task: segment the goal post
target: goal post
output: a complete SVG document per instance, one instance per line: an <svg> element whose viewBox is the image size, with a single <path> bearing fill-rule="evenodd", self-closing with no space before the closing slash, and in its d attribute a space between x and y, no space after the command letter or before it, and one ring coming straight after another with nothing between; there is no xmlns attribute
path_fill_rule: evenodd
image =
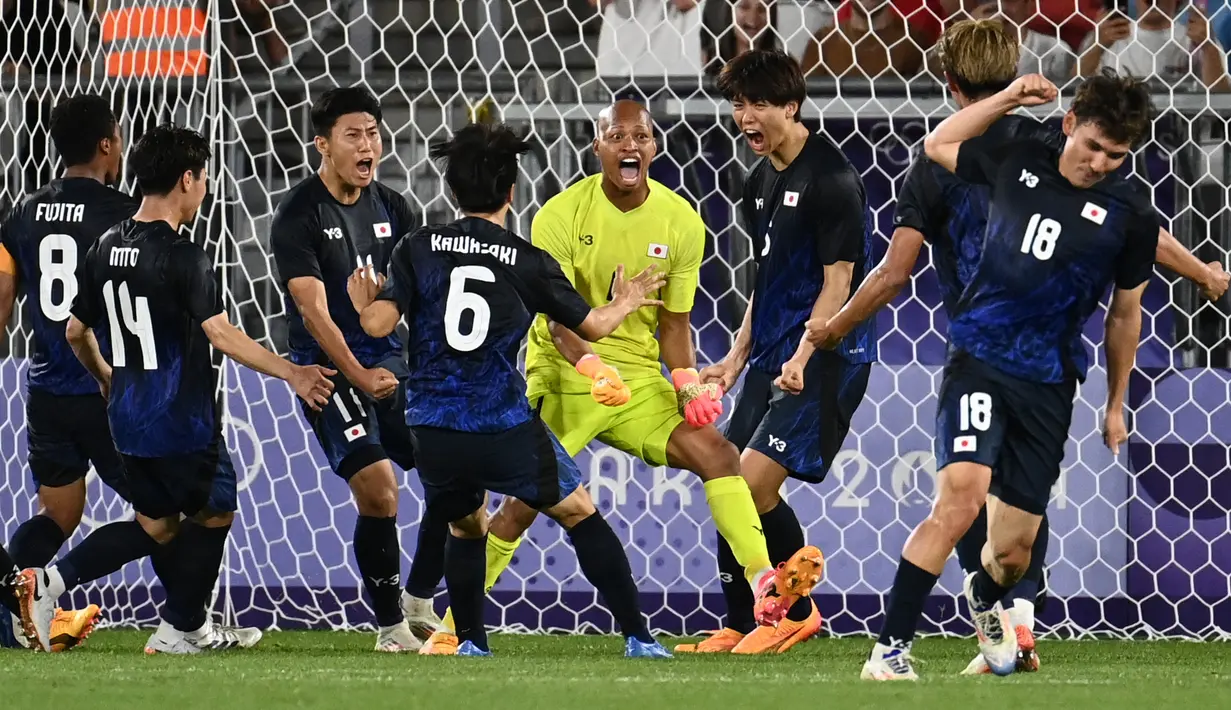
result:
<svg viewBox="0 0 1231 710"><path fill-rule="evenodd" d="M175 120L206 132L213 147L211 194L192 235L216 259L232 317L260 342L285 353L284 296L279 291L268 240L271 214L291 186L316 168L308 110L313 97L330 86L365 83L383 100L384 153L379 178L404 194L425 221L451 220L452 210L426 149L428 141L474 118L498 118L531 132L532 151L522 159L511 226L526 237L535 211L556 192L597 168L590 146L596 114L614 95L640 96L654 113L660 146L650 175L695 203L709 230L693 320L702 364L724 356L750 293L753 245L736 218L743 175L753 161L710 79L694 76L597 77L595 68L603 17L584 0L459 0L145 1L144 6L200 12L205 68L195 75L109 74L102 22L122 0L95 0L84 21L88 29L75 50L90 61L72 73L5 73L0 85L8 110L0 129L5 180L2 203L8 207L50 176L56 161L38 117L75 90L94 90L113 97L127 139L160 121ZM1045 630L1067 636L1224 638L1231 625L1227 580L1231 575L1231 420L1226 303L1206 304L1191 286L1159 271L1146 293L1143 339L1129 391L1130 442L1117 459L1102 445L1100 429L1106 382L1100 310L1084 329L1088 346L1101 352L1079 392L1063 472L1052 499L1048 585L1053 599L1039 618ZM931 262L925 257L899 298L878 316L880 356L848 437L823 485L786 484L785 495L828 562L817 598L831 633L859 635L876 631L904 540L930 508L936 476L931 437L947 327ZM214 606L231 621L276 628L369 628L372 621L349 545L356 514L346 485L331 473L287 386L227 363L220 378L227 440L237 467L240 504ZM655 468L597 442L577 458L588 489L626 547L651 626L674 633L714 628L722 611L711 524L701 484L688 472ZM1225 260L1231 240L1227 193L1231 172L1226 143L1231 97L1189 85L1153 94L1159 112L1150 141L1133 160L1172 232L1205 260ZM902 178L928 129L955 109L940 83L926 75L885 78L810 82L804 121L834 139L863 177L876 225L876 252L883 255ZM491 594L488 623L517 631L613 629L559 527L541 517ZM19 307L0 365L0 456L7 474L0 486L0 516L7 537L37 506L26 460L24 375L30 336ZM146 625L155 620L161 593L147 562L75 593L106 605L109 624ZM827 3L776 2L775 29L797 56L831 14ZM962 577L950 564L927 611L928 632L968 633L964 615L954 603ZM406 571L415 543L423 493L414 474L400 471L399 528ZM88 512L69 546L98 525L132 513L90 474ZM180 51L184 37L152 39L158 51ZM1036 112L1058 122L1064 103ZM688 26L675 16L663 16L677 32ZM720 0L704 0L706 23Z"/></svg>

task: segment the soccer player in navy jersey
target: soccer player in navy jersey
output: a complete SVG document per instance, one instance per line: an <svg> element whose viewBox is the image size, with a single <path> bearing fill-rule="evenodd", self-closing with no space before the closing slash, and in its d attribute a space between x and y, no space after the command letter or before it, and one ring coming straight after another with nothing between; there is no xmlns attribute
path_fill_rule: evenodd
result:
<svg viewBox="0 0 1231 710"><path fill-rule="evenodd" d="M908 282L925 241L930 244L945 311L952 317L958 300L979 260L987 220L988 186L964 182L922 154L912 164L898 198L894 219L895 229L886 255L847 303L832 319L809 321L809 338L820 348L834 348L857 325L865 321L890 302ZM963 108L1005 89L1017 75L1018 38L996 20L965 20L948 28L938 43L938 58L956 103ZM1044 514L1034 545L1028 570L1004 600L1019 640L1018 670L1033 671L1039 667L1033 636L1035 600L1041 596L1048 536L1047 518ZM1219 263L1203 264L1165 230L1160 230L1156 261L1197 284L1211 300L1219 297L1227 290L1228 276ZM1006 115L991 124L984 135L1005 141L1034 138L1047 144L1050 150L1063 149L1064 132L1027 116ZM965 572L975 572L981 565L981 553L986 540L986 508L957 544L958 559ZM990 672L981 653L970 663L969 673Z"/></svg>
<svg viewBox="0 0 1231 710"><path fill-rule="evenodd" d="M583 488L578 467L530 405L518 363L518 349L539 312L591 342L607 336L638 308L663 305L645 296L667 282L651 267L626 282L621 265L612 280L612 302L592 309L567 279L558 262L548 253L505 229L519 158L529 145L507 127L471 124L432 148L429 155L444 162L445 179L464 217L454 223L423 227L400 240L390 260L388 280L379 291L372 270L360 269L350 279L351 297L365 331L378 338L390 335L404 314L409 330L405 421L414 436L416 457L430 510L450 521L444 572L457 633L437 632L420 653L439 655L490 655L482 617L487 529L485 490L512 496L554 518L568 533L584 575L596 587L626 637L627 657L670 657L669 653L650 636L639 608L636 588L623 546Z"/></svg>
<svg viewBox="0 0 1231 710"><path fill-rule="evenodd" d="M102 481L127 500L128 496L122 463L113 445L104 401L92 376L83 368L65 339L65 327L88 249L103 232L136 212L137 202L109 186L119 180L123 144L117 120L108 101L96 95L78 95L58 103L51 113L50 134L65 167L63 175L21 201L0 228L0 340L4 337L19 292L27 297L27 314L33 337L27 374L26 423L30 466L40 504L39 513L19 526L8 543L16 568L40 567L50 562L81 521L86 497L85 478L92 463ZM101 610L94 604L76 612L56 612L53 650L69 649L89 634Z"/></svg>
<svg viewBox="0 0 1231 710"><path fill-rule="evenodd" d="M244 365L287 382L310 406L323 406L331 395L330 369L292 364L260 346L228 321L211 262L203 249L178 233L194 220L206 192L209 143L200 133L173 126L159 126L147 132L131 151L130 160L144 199L135 215L106 232L87 252L66 332L67 340L106 398L109 421L116 448L122 456L136 519L100 527L51 567L24 569L20 574L23 631L31 643L50 650L49 630L56 599L79 584L109 575L130 561L155 554L176 536L174 585L164 609L164 622L146 650L188 653L250 645L258 640L212 625L204 608L214 588L237 501L235 474L223 441L210 345ZM93 328L109 333L110 363L103 358ZM181 526L181 515L195 521Z"/></svg>
<svg viewBox="0 0 1231 710"><path fill-rule="evenodd" d="M1001 601L1030 567L1031 549L1064 455L1077 383L1085 378L1090 358L1081 341L1081 331L1108 286L1115 284L1106 320L1108 388L1103 440L1115 454L1127 437L1122 408L1140 334L1142 294L1152 273L1160 222L1145 189L1115 172L1150 129L1150 95L1141 81L1104 74L1083 81L1063 121L1066 142L1059 151L1033 139L1007 141L983 133L995 121L1017 107L1047 104L1059 95L1054 85L1037 74L1016 79L1009 87L946 118L924 141L927 157L966 182L989 186L990 196L983 251L956 306L950 329L950 352L939 394L935 447L938 467L937 496L930 515L914 530L903 551L880 636L860 676L872 680L916 680L909 652L922 606L954 546L987 502L988 538L978 570L966 576L964 587L985 662L999 676L1016 670L1018 641Z"/></svg>
<svg viewBox="0 0 1231 710"><path fill-rule="evenodd" d="M772 624L758 623L752 593L742 584L728 544L718 538L718 565L728 612L724 628L687 650L701 652L765 653L784 651L821 630L821 614L808 596L823 567L820 551L813 546L814 561L790 556L805 545L803 531L793 509L778 494L788 476L814 484L823 481L848 431L853 416L863 398L877 346L872 323L862 326L835 352L818 352L804 337L804 323L811 318L831 316L843 305L870 265L872 225L861 178L842 152L826 135L812 133L801 121L806 85L797 61L781 51L753 50L734 59L724 67L717 84L733 105L735 122L759 159L747 176L740 208L757 264L756 284L741 326L725 359L702 370L702 379L730 391L747 366L742 388L727 426L726 437L742 450L741 473L750 487L773 563L785 563L788 570L812 568L797 576L807 581L794 599L783 599Z"/></svg>
<svg viewBox="0 0 1231 710"><path fill-rule="evenodd" d="M441 577L447 522L426 516L420 522L418 544L404 592L400 588L400 546L397 528L398 486L390 458L408 472L414 465L412 445L402 419L407 374L397 337L375 338L365 334L347 295L347 279L357 266L371 265L375 273L383 273L397 238L415 228L417 221L405 197L374 179L382 153L380 102L369 90L357 86L328 90L313 104L311 116L321 163L319 171L293 187L278 206L271 227L272 250L286 305L291 360L300 364L320 364L336 370L335 394L329 405L318 411L306 407L303 411L334 472L348 484L358 511L352 541L357 565L379 626L376 651L413 652L441 624L430 603Z"/></svg>

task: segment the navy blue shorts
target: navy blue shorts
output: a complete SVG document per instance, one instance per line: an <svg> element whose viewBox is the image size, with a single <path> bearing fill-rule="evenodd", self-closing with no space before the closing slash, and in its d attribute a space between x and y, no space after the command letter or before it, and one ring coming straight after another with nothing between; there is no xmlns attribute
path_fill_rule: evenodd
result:
<svg viewBox="0 0 1231 710"><path fill-rule="evenodd" d="M347 481L365 467L388 458L407 471L415 467L413 448L405 418L407 364L399 357L387 359L376 365L392 372L400 382L395 394L377 401L351 384L340 372L331 378L335 388L330 403L319 412L313 411L300 400L306 417L334 472Z"/></svg>
<svg viewBox="0 0 1231 710"><path fill-rule="evenodd" d="M132 503L135 510L147 517L158 519L180 515L192 516L204 510L222 513L237 511L237 489L236 472L220 431L210 447L202 451L172 457L150 458L122 455L132 495Z"/></svg>
<svg viewBox="0 0 1231 710"><path fill-rule="evenodd" d="M100 394L78 395L55 395L31 388L27 401L27 431L30 467L36 485L54 488L70 485L84 478L92 463L101 480L127 501L131 499L122 461L115 449L107 416L106 402Z"/></svg>
<svg viewBox="0 0 1231 710"><path fill-rule="evenodd" d="M1033 514L1045 514L1052 487L1059 477L1072 417L1077 382L1038 383L1011 376L962 352L952 354L945 368L939 393L934 451L938 470L956 462L974 462L992 468L991 493L1007 504Z"/></svg>
<svg viewBox="0 0 1231 710"><path fill-rule="evenodd" d="M581 474L575 462L541 420L536 418L502 432L491 434L472 433L431 427L412 427L419 476L425 490L426 504L450 521L465 517L482 505L485 490L515 497L535 508L548 508L560 502L581 485Z"/></svg>
<svg viewBox="0 0 1231 710"><path fill-rule="evenodd" d="M725 433L726 438L741 450L750 449L760 452L784 467L793 478L812 483L823 481L850 428L852 419L865 394L871 369L871 363L852 363L831 351L817 351L805 366L803 391L797 395L788 394L772 384L780 373L771 374L749 367Z"/></svg>

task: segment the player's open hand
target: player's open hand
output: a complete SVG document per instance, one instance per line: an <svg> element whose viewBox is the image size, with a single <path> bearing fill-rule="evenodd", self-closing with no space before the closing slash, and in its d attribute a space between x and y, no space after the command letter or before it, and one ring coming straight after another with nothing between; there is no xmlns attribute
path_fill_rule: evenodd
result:
<svg viewBox="0 0 1231 710"><path fill-rule="evenodd" d="M806 337L809 343L818 349L830 350L836 347L842 340L842 336L834 332L830 327L831 319L812 319L806 322Z"/></svg>
<svg viewBox="0 0 1231 710"><path fill-rule="evenodd" d="M1225 294L1231 281L1231 276L1219 261L1214 261L1207 264L1207 279L1202 285L1201 289L1204 296L1211 301L1217 300Z"/></svg>
<svg viewBox="0 0 1231 710"><path fill-rule="evenodd" d="M1105 414L1105 418L1103 434L1105 446L1112 451L1113 455L1119 455L1120 445L1128 440L1128 434L1122 409L1117 408L1108 410Z"/></svg>
<svg viewBox="0 0 1231 710"><path fill-rule="evenodd" d="M323 406L327 405L334 388L333 382L328 378L337 372L316 364L308 366L294 366L288 381L299 397L314 411L320 411Z"/></svg>
<svg viewBox="0 0 1231 710"><path fill-rule="evenodd" d="M353 384L370 396L376 399L383 399L390 396L396 392L398 385L398 380L391 372L384 368L377 367L364 370Z"/></svg>
<svg viewBox="0 0 1231 710"><path fill-rule="evenodd" d="M736 363L728 358L724 358L723 360L705 367L699 372L699 379L702 384L715 384L724 392L729 392L733 387L743 369L742 365Z"/></svg>
<svg viewBox="0 0 1231 710"><path fill-rule="evenodd" d="M1005 91L1015 105L1025 107L1042 105L1057 99L1059 93L1056 86L1041 74L1029 74L1017 78Z"/></svg>
<svg viewBox="0 0 1231 710"><path fill-rule="evenodd" d="M807 362L794 357L783 364L780 376L776 378L773 384L788 394L797 395L802 392L804 385L804 366Z"/></svg>
<svg viewBox="0 0 1231 710"><path fill-rule="evenodd" d="M354 270L348 279L347 286L347 291L356 312L361 312L376 299L386 281L386 277L375 270L373 266L369 265Z"/></svg>
<svg viewBox="0 0 1231 710"><path fill-rule="evenodd" d="M641 307L662 305L662 301L647 297L652 293L664 286L666 282L665 274L658 271L656 265L652 264L631 279L626 280L623 265L617 265L611 288L612 302L617 302L626 306L630 313Z"/></svg>

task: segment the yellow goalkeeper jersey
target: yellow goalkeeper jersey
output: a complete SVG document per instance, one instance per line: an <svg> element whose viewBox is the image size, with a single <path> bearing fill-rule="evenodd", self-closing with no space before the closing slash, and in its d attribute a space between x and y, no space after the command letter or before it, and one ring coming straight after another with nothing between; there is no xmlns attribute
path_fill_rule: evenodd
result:
<svg viewBox="0 0 1231 710"><path fill-rule="evenodd" d="M657 297L670 312L684 313L692 310L705 243L705 225L691 204L660 183L649 179L649 197L640 207L625 213L614 207L602 192L602 174L587 177L549 200L533 218L531 242L550 253L561 265L564 272L591 307L607 304L617 265L623 264L628 279L653 263L667 276L667 283ZM658 309L646 307L629 316L615 332L592 346L605 362L615 367L626 381L662 376L657 339ZM591 381L580 374L558 353L548 330L546 316L539 316L530 332L526 365L529 398L549 393L588 393Z"/></svg>

